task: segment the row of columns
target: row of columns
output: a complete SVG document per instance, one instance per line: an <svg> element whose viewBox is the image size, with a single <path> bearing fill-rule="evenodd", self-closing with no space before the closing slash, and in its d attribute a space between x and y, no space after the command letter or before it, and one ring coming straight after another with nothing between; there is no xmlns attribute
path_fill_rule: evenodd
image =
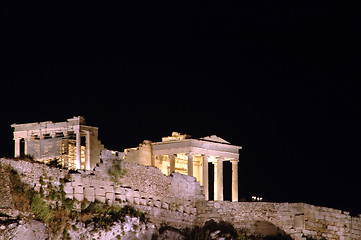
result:
<svg viewBox="0 0 361 240"><path fill-rule="evenodd" d="M214 166L214 201L223 201L223 163L224 159L220 157L215 159L213 162ZM202 181L204 188L204 193L206 200L209 200L209 183L208 185L209 177L209 172L208 168L209 156L203 155L202 168ZM232 164L232 201L238 201L238 159L234 159L230 160ZM194 176L193 171L193 160L194 154L187 154L188 161L187 164L187 172L189 176ZM176 154L169 154L170 164L170 173L175 172L175 162Z"/></svg>
<svg viewBox="0 0 361 240"><path fill-rule="evenodd" d="M81 169L81 133L80 131L76 131L76 158L75 165L76 169ZM90 162L91 152L90 135L90 131L85 131L86 142L85 163L85 168L86 170L90 170ZM15 157L21 156L20 155L20 140L23 138L15 138L14 141L15 141L14 152ZM25 154L27 154L26 144L28 140L23 139L25 140Z"/></svg>

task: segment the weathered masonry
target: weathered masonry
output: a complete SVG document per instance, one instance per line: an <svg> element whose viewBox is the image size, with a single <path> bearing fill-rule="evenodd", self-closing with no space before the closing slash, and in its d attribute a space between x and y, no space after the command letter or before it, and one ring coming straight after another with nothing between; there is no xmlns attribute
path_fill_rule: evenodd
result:
<svg viewBox="0 0 361 240"><path fill-rule="evenodd" d="M62 165L67 167L70 169L78 169L91 170L99 161L100 151L104 148L98 139L98 129L99 128L85 125L85 119L79 116L68 119L64 122L59 122L55 123L50 121L34 123L18 124L13 124L10 126L14 128L14 136L15 146L14 153L15 157L25 155L32 155L34 159L46 163L53 159L58 159Z"/></svg>
<svg viewBox="0 0 361 240"><path fill-rule="evenodd" d="M207 201L209 198L209 174L208 163L214 164L214 200L223 201L223 162L228 161L232 162L232 201L238 201L238 171L239 151L243 147L232 145L227 141L214 135L207 137L197 139L193 139L189 136L173 132L171 137L163 137L161 142L144 141L139 147L124 149L124 160L128 162L149 166L153 166L159 168L163 174L168 175L174 172L192 176L196 178L204 188L204 194Z"/></svg>

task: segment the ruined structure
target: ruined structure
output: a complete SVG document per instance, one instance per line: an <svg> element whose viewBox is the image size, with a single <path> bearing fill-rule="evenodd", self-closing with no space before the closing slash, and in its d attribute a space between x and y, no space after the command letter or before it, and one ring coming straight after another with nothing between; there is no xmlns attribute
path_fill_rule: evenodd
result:
<svg viewBox="0 0 361 240"><path fill-rule="evenodd" d="M100 151L104 148L98 139L98 129L99 128L85 125L85 119L79 116L68 119L64 122L59 122L55 123L50 121L33 123L19 124L13 124L10 126L14 128L14 139L15 143L14 156L16 157L24 155L29 155L33 156L35 160L47 163L51 160L58 159L61 164L71 169L78 169L91 170L99 161Z"/></svg>
<svg viewBox="0 0 361 240"><path fill-rule="evenodd" d="M209 169L208 164L214 164L214 200L223 200L223 162L228 161L232 162L232 201L238 202L238 172L239 150L243 147L232 145L227 141L215 135L197 139L192 139L189 135L173 132L171 136L167 137L163 137L161 142L153 142L146 140L138 147L125 149L124 154L124 158L127 162L156 167L161 169L162 173L168 176L172 173L178 173L190 176L194 176L200 185L204 187L204 194L207 201L209 198Z"/></svg>
<svg viewBox="0 0 361 240"><path fill-rule="evenodd" d="M158 227L164 224L178 228L190 228L203 225L209 220L230 222L234 227L256 235L275 236L281 231L296 240L317 239L361 239L361 216L354 217L344 211L301 203L243 202L238 202L238 174L237 169L240 146L236 146L214 135L197 139L174 132L171 136L163 138L161 142L145 141L137 147L125 149L124 153L104 149L97 138L99 129L85 125L83 117L75 117L60 123L47 122L22 124L14 124L15 156L26 154L33 155L39 162L46 162L57 157L63 165L71 169L83 169L92 171L79 171L72 173L65 169L52 168L43 164L11 159L0 159L0 165L9 165L17 171L25 182L38 191L45 187L44 182L57 186L62 186L67 197L81 201L98 201L109 204L130 205L143 212ZM232 161L232 202L223 201L223 161ZM209 164L214 164L214 201L209 201ZM120 182L113 181L109 170L115 167L115 163L126 171ZM9 194L8 179L7 175L1 175L0 180L3 186L1 191ZM6 212L13 207L9 200L0 204L0 213ZM69 179L65 183L61 183L61 179ZM5 194L3 200L10 198Z"/></svg>
<svg viewBox="0 0 361 240"><path fill-rule="evenodd" d="M335 239L346 240L352 240L361 239L361 218L352 216L349 212L302 203L245 202L213 201L205 201L199 184L193 177L176 173L166 176L158 168L129 163L121 161L126 172L121 184L113 183L106 173L111 164L106 159L90 173L85 171L70 174L69 181L64 183L63 187L67 197L81 201L85 199L91 202L96 200L110 204L129 205L143 212L157 228L165 224L177 228L191 228L195 226L202 226L209 220L230 222L235 228L241 229L250 234L266 236L277 236L278 232L283 232L291 236L293 240L324 239L331 240ZM51 183L54 187L62 184L60 180L69 175L67 170L50 167L44 164L32 163L20 160L0 159L2 166L9 165L13 168L22 176L22 180L32 186L38 191L42 188L47 189L40 179L46 184ZM9 208L11 204L0 205L0 213Z"/></svg>

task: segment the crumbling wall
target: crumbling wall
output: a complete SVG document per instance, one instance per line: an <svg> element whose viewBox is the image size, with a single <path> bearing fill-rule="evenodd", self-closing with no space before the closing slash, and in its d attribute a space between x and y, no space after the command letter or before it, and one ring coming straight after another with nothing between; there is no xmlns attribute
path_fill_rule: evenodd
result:
<svg viewBox="0 0 361 240"><path fill-rule="evenodd" d="M245 229L251 234L262 234L266 235L270 229L260 227L263 223L268 222L291 236L294 240L306 239L306 237L318 239L322 238L329 239L361 239L361 218L357 217L351 217L348 212L343 212L339 210L323 207L319 207L302 203L282 203L260 202L220 202L208 201L197 207L198 213L197 224L201 225L210 219L217 221L226 221L230 222L237 228Z"/></svg>
<svg viewBox="0 0 361 240"><path fill-rule="evenodd" d="M94 171L79 171L82 173L69 174L68 170L54 168L41 164L17 160L1 159L0 164L9 164L18 171L24 181L32 185L36 189L40 189L40 176L44 182L50 182L54 185L60 184L60 178L70 177L68 182L64 183L64 190L68 197L82 200L106 202L112 204L131 205L146 214L155 225L163 223L179 228L192 227L196 225L200 226L210 219L217 221L226 221L232 223L237 228L246 229L249 233L266 235L276 229L290 235L296 240L306 239L306 237L317 239L338 239L342 240L361 239L361 217L351 217L348 212L324 207L320 207L302 203L241 202L213 201L205 201L199 183L192 177L174 173L170 177L163 175L158 168L128 163L124 163L123 167L127 172L121 180L121 184L115 184L106 174L107 167L111 167L108 162L103 163Z"/></svg>
<svg viewBox="0 0 361 240"><path fill-rule="evenodd" d="M135 163L148 166L151 166L153 161L152 158L153 153L152 152L152 145L151 141L147 140L146 140L142 142L144 143L139 144L139 146L135 148L129 148L124 150L124 159L126 162Z"/></svg>
<svg viewBox="0 0 361 240"><path fill-rule="evenodd" d="M75 173L69 174L68 170L51 167L38 163L32 163L21 160L17 160L1 159L1 163L11 165L21 176L24 182L29 184L39 191L41 186L40 179L46 183L49 182L56 186L61 185L60 178L67 178L69 181L64 183L64 190L67 197L81 201L85 200L92 201L98 200L98 201L111 204L130 205L145 213L153 223L159 226L162 222L172 226L181 228L188 227L192 227L196 217L196 205L198 200L200 201L204 200L199 184L193 177L175 174L170 177L165 176L157 168L128 163L124 163L124 168L127 172L122 180L122 185L116 184L105 174L103 166L99 167L99 171L78 171L81 173ZM106 161L103 165L108 165Z"/></svg>
<svg viewBox="0 0 361 240"><path fill-rule="evenodd" d="M150 218L151 222L159 226L162 222L172 226L181 228L186 227L192 227L196 217L196 206L195 202L188 200L184 200L176 198L171 198L160 195L152 194L128 187L116 185L112 182L107 180L99 180L95 178L82 178L80 175L72 174L71 182L65 183L64 190L69 198L74 198L81 202L85 199L92 202L96 200L104 203L124 205L130 205L143 212Z"/></svg>
<svg viewBox="0 0 361 240"><path fill-rule="evenodd" d="M123 164L123 168L126 172L125 176L121 180L122 186L130 186L134 189L137 189L143 192L151 195L160 196L168 198L173 198L190 200L197 199L204 199L200 185L194 177L184 175L176 173L172 173L170 177L166 176L162 174L161 170L155 167L141 165L124 162Z"/></svg>
<svg viewBox="0 0 361 240"><path fill-rule="evenodd" d="M97 169L93 175L75 174L71 174L71 181L64 184L64 190L69 198L74 198L80 201L85 199L89 201L99 201L110 204L131 205L137 209L145 213L153 223L159 226L162 222L175 227L183 228L186 227L192 227L196 219L197 210L196 207L198 201L204 201L204 197L201 192L201 189L198 182L196 182L194 177L186 176L176 173L169 177L163 175L159 169L130 163L124 163L123 167L126 172L125 176L121 180L121 184L116 184L108 178L104 177L105 170L102 168L109 163L103 162ZM98 171L103 174L103 179L97 176Z"/></svg>
<svg viewBox="0 0 361 240"><path fill-rule="evenodd" d="M40 182L39 184L40 177L47 181L51 180L55 185L60 185L60 178L64 178L69 172L68 170L51 167L41 163L32 163L27 161L21 160L17 160L7 159L1 158L0 164L9 165L17 171L21 176L23 181L29 184L34 187L40 187Z"/></svg>

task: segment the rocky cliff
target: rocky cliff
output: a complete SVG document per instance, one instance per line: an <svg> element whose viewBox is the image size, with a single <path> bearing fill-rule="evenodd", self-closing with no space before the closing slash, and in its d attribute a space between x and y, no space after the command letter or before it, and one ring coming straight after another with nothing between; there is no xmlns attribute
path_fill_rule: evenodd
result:
<svg viewBox="0 0 361 240"><path fill-rule="evenodd" d="M5 239L12 237L16 239L35 239L51 237L74 239L152 239L218 239L232 239L241 238L246 239L250 235L261 237L271 236L286 239L361 239L361 219L339 210L299 203L241 202L205 201L202 190L195 178L175 173L168 177L162 174L158 168L127 163L117 160L109 159L99 164L94 171L81 171L75 172L21 160L1 159L0 191L1 235ZM17 193L13 182L22 180L24 193ZM65 221L53 226L57 214ZM30 206L19 206L16 201L23 199ZM37 208L45 209L51 216L49 217Z"/></svg>

